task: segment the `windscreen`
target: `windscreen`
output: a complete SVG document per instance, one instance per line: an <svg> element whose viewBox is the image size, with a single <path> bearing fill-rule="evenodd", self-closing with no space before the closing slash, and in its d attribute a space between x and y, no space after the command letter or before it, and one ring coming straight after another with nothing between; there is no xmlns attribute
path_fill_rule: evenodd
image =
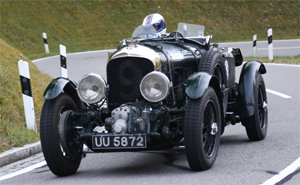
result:
<svg viewBox="0 0 300 185"><path fill-rule="evenodd" d="M205 27L201 25L192 24L184 23L179 23L178 26L177 31L181 33L184 37L203 37L204 35L204 33Z"/></svg>
<svg viewBox="0 0 300 185"><path fill-rule="evenodd" d="M158 35L155 28L151 25L145 27L142 25L141 25L137 27L134 31L132 35L132 37L140 37L141 39L145 39L154 38L158 37Z"/></svg>
<svg viewBox="0 0 300 185"><path fill-rule="evenodd" d="M184 23L179 23L178 26L177 31L181 33L184 37L204 37L204 33L205 27L201 25L192 24ZM145 27L142 26L144 25L141 25L137 27L132 34L132 37L139 37L142 39L146 39L158 37L158 35L155 30L155 29L152 25Z"/></svg>

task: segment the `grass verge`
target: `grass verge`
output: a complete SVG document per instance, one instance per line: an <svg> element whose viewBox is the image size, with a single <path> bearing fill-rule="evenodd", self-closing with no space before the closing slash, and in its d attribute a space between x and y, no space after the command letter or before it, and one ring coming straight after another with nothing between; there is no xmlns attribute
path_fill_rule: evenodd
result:
<svg viewBox="0 0 300 185"><path fill-rule="evenodd" d="M299 35L300 30L299 21L300 1L296 0L186 0L83 0L71 0L49 1L44 0L28 1L16 1L0 0L1 17L1 34L2 38L15 48L19 50L32 60L50 55L55 55L59 54L59 44L66 45L68 54L74 52L116 48L119 44L119 41L125 38L129 38L136 27L141 24L146 15L157 12L163 15L167 24L167 32L175 31L179 22L205 25L205 35L213 35L213 41L217 43L223 42L252 41L252 35L257 34L259 40L267 40L267 30L273 27L273 40L300 38ZM49 55L45 54L42 36L43 31L47 33L50 51Z"/></svg>
<svg viewBox="0 0 300 185"><path fill-rule="evenodd" d="M22 96L20 79L18 67L18 60L26 60L21 56L21 52L12 47L0 38L0 93L0 152L4 151L13 147L18 147L39 140L39 132L35 132L26 128L26 123L24 113L24 109ZM42 106L44 100L43 96L43 92L46 87L51 81L51 79L48 75L41 73L31 61L27 60L30 68L31 86L34 102L35 111L36 115L36 121L39 129L39 123Z"/></svg>
<svg viewBox="0 0 300 185"><path fill-rule="evenodd" d="M257 60L263 63L274 63L289 64L293 64L300 65L300 55L292 57L274 57L273 61L269 60L268 57L246 57L245 56L244 61Z"/></svg>

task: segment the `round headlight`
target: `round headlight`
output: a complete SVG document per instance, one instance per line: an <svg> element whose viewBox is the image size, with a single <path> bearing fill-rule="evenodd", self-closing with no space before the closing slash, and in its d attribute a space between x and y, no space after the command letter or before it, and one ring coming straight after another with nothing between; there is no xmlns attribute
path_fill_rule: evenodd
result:
<svg viewBox="0 0 300 185"><path fill-rule="evenodd" d="M90 73L82 78L79 82L77 90L77 92L81 100L89 104L93 104L97 103L102 100L106 93L106 83L104 79L100 76L96 74L92 73Z"/></svg>
<svg viewBox="0 0 300 185"><path fill-rule="evenodd" d="M145 76L142 80L140 84L140 90L143 97L147 100L151 102L157 102L161 101L166 98L169 92L170 86L170 82L167 76L161 72L153 71Z"/></svg>

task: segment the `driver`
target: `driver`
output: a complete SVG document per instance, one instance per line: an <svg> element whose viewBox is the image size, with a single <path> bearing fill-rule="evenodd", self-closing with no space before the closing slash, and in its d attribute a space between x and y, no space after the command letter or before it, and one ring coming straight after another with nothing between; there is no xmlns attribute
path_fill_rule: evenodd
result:
<svg viewBox="0 0 300 185"><path fill-rule="evenodd" d="M158 36L160 37L162 34L166 34L166 24L165 20L161 14L157 13L153 13L153 14L148 15L144 18L143 23L144 32L147 33L153 33Z"/></svg>

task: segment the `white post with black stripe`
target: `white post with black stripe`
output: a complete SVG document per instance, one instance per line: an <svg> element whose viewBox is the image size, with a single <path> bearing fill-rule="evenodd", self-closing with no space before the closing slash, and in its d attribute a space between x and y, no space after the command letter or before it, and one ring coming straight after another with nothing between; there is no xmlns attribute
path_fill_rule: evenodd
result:
<svg viewBox="0 0 300 185"><path fill-rule="evenodd" d="M34 105L32 95L30 80L30 76L28 63L26 61L20 60L18 63L22 92L23 97L23 101L25 113L26 124L28 129L31 129L37 132L37 129L35 116Z"/></svg>
<svg viewBox="0 0 300 185"><path fill-rule="evenodd" d="M44 43L45 49L45 51L48 55L49 51L49 47L47 41L47 35L44 31L43 36Z"/></svg>
<svg viewBox="0 0 300 185"><path fill-rule="evenodd" d="M268 29L268 52L269 60L273 60L273 45L272 32L272 28L270 29Z"/></svg>
<svg viewBox="0 0 300 185"><path fill-rule="evenodd" d="M60 45L60 54L61 70L61 77L68 78L67 68L66 53L66 47L64 45Z"/></svg>
<svg viewBox="0 0 300 185"><path fill-rule="evenodd" d="M257 41L257 35L253 35L253 56L256 57L257 49L257 45L256 47Z"/></svg>

